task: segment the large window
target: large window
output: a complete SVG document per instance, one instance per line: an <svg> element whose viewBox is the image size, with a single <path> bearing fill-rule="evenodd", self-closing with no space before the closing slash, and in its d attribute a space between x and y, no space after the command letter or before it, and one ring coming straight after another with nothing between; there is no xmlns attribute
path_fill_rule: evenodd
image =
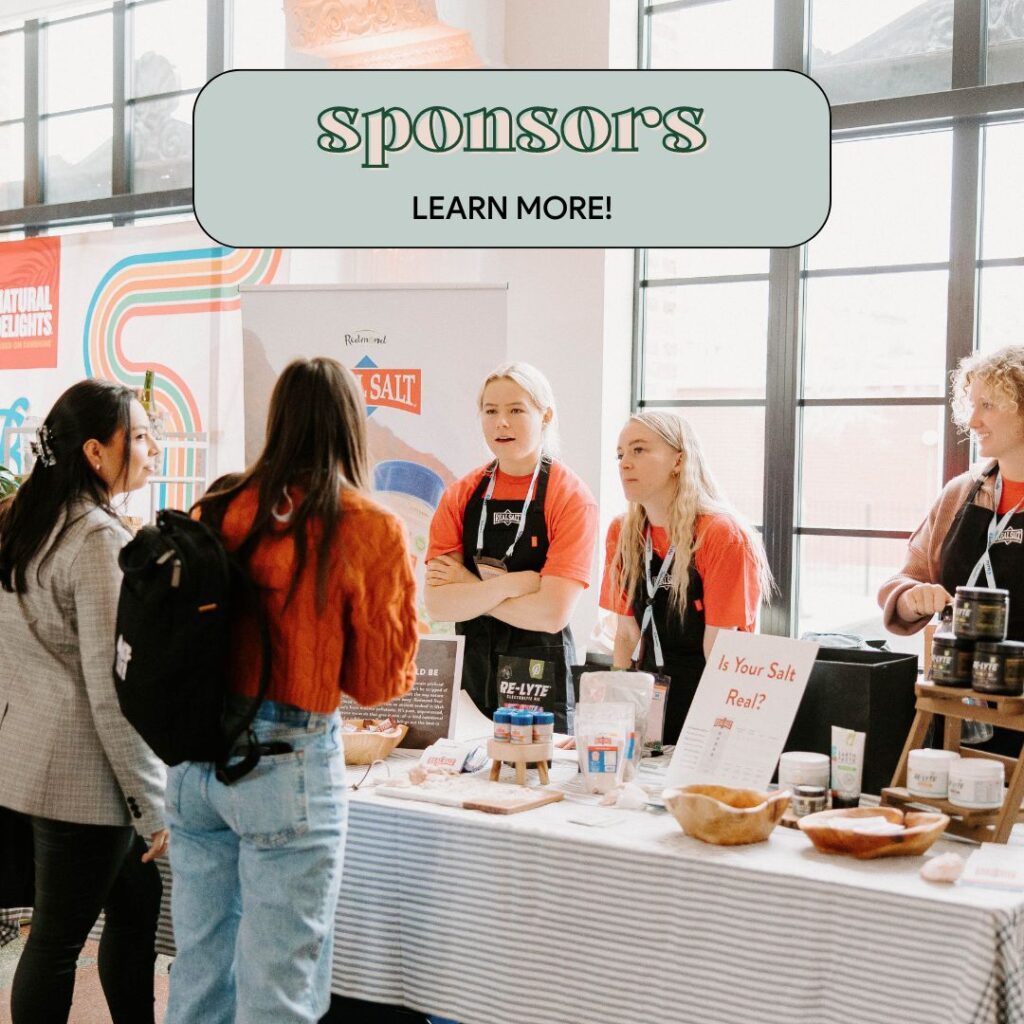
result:
<svg viewBox="0 0 1024 1024"><path fill-rule="evenodd" d="M780 591L762 627L783 634L836 630L882 637L876 588L902 564L907 539L946 480L968 467L970 447L954 430L949 417L948 374L971 350L1024 341L1024 205L1024 0L669 0L643 6L642 67L792 68L810 73L825 89L833 109L833 204L828 224L809 244L795 250L651 250L638 255L635 406L675 408L692 421L715 473L739 510L761 527Z"/></svg>
<svg viewBox="0 0 1024 1024"><path fill-rule="evenodd" d="M284 59L284 14L279 0L94 0L74 6L61 4L52 15L0 25L0 240L104 225L121 226L143 217L183 216L191 212L192 146L192 110L197 94L208 79L230 66L281 67Z"/></svg>

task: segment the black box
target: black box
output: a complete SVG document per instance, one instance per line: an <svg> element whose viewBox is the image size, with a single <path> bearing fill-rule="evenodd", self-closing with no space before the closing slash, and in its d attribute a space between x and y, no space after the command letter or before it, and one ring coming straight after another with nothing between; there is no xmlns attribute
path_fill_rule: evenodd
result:
<svg viewBox="0 0 1024 1024"><path fill-rule="evenodd" d="M831 726L836 725L866 733L862 789L864 793L877 794L890 784L914 717L918 661L916 655L823 647L819 651L795 720L784 749L831 754Z"/></svg>

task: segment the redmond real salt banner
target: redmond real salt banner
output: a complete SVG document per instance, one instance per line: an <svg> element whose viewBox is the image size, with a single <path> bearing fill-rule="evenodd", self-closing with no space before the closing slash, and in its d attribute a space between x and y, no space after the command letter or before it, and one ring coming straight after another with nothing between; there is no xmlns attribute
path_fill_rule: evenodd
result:
<svg viewBox="0 0 1024 1024"><path fill-rule="evenodd" d="M288 362L297 357L329 356L345 364L361 383L366 401L374 489L378 500L392 508L407 524L420 595L420 616L427 623L421 600L428 526L445 487L490 458L481 436L476 400L483 378L506 358L506 285L435 286L277 286L241 288L242 308L246 463L257 456L273 382Z"/></svg>

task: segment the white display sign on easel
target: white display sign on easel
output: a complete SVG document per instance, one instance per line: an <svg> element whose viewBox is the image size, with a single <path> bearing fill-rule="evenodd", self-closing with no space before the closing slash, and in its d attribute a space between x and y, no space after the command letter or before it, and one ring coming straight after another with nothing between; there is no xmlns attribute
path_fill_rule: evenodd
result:
<svg viewBox="0 0 1024 1024"><path fill-rule="evenodd" d="M711 784L761 790L769 784L798 709L819 648L816 643L721 629L718 634L682 730L666 776L666 787L700 784Z"/></svg>

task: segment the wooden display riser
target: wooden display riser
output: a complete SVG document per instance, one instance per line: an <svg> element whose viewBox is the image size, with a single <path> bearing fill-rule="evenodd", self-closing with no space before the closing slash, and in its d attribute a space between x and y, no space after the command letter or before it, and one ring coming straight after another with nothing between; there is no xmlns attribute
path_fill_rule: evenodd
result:
<svg viewBox="0 0 1024 1024"><path fill-rule="evenodd" d="M882 790L880 804L904 808L908 804L928 805L952 817L947 831L977 841L1006 843L1014 824L1024 820L1024 749L1019 757L1012 758L960 746L961 721L972 720L1024 733L1024 698L982 694L969 689L923 682L916 685L916 714L890 787ZM962 757L979 757L1002 762L1007 773L1008 786L1002 807L997 810L971 810L952 804L947 800L912 796L906 788L909 751L922 747L934 715L943 716L945 723L942 748L958 752ZM984 701L985 705L965 705L964 698Z"/></svg>
<svg viewBox="0 0 1024 1024"><path fill-rule="evenodd" d="M490 781L498 781L502 764L508 764L514 767L516 774L516 780L519 785L526 785L526 772L528 764L536 766L541 783L545 785L549 784L548 763L553 759L553 745L551 741L527 744L520 744L490 739L487 746L488 754L492 759Z"/></svg>

